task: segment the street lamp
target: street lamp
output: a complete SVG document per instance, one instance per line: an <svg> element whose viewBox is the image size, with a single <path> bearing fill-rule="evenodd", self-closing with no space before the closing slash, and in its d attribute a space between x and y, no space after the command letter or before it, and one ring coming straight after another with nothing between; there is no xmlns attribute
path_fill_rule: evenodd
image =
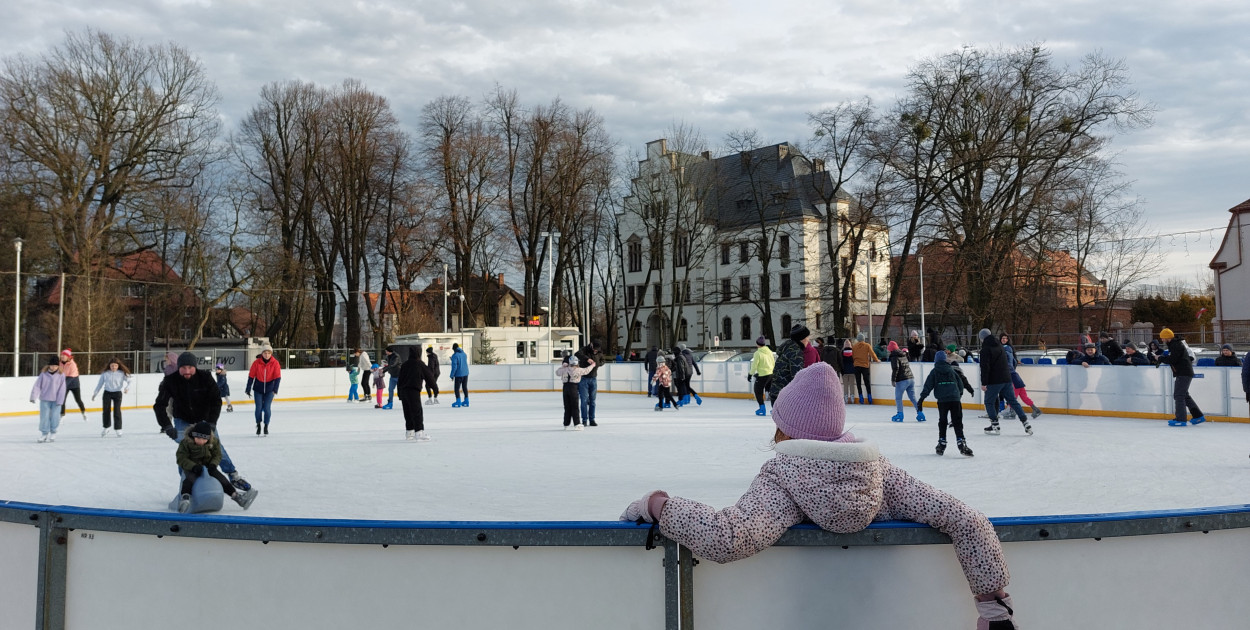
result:
<svg viewBox="0 0 1250 630"><path fill-rule="evenodd" d="M448 334L448 319L449 321L447 306L449 288L448 290L448 263L443 263L444 272L443 285L444 301L443 305L444 335Z"/></svg>
<svg viewBox="0 0 1250 630"><path fill-rule="evenodd" d="M462 351L465 346L463 324L463 309L465 298L463 291L458 292L459 304L459 325L461 340L460 344Z"/></svg>
<svg viewBox="0 0 1250 630"><path fill-rule="evenodd" d="M547 319L547 338L549 349L546 362L550 363L554 355L554 341L552 337L552 326L551 317L553 313L552 304L552 288L553 284L552 261L554 255L553 248L553 239L560 236L560 232L541 232L539 237L548 239L547 247L548 269L548 296Z"/></svg>
<svg viewBox="0 0 1250 630"><path fill-rule="evenodd" d="M924 297L923 270L924 256L920 254L917 258L919 265L919 279L921 319L921 325L922 343L927 337L927 329L925 326L925 312Z"/></svg>
<svg viewBox="0 0 1250 630"><path fill-rule="evenodd" d="M23 241L20 237L13 240L16 253L15 310L14 343L14 377L19 376L20 350L20 316L21 282L20 278L21 268L21 254Z"/></svg>
<svg viewBox="0 0 1250 630"><path fill-rule="evenodd" d="M872 310L871 277L871 258L866 256L865 260L866 276L865 280L867 297L867 309L868 343L873 346L872 331Z"/></svg>

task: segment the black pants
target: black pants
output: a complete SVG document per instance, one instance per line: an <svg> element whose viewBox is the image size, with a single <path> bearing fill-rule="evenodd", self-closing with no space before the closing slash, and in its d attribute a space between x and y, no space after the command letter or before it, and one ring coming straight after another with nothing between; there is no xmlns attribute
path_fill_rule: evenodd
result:
<svg viewBox="0 0 1250 630"><path fill-rule="evenodd" d="M676 410L679 406L678 401L674 399L669 387L661 386L657 385L656 391L658 400L657 407L661 409L665 402L670 403Z"/></svg>
<svg viewBox="0 0 1250 630"><path fill-rule="evenodd" d="M871 397L870 380L870 368L855 366L855 374L857 390L860 398Z"/></svg>
<svg viewBox="0 0 1250 630"><path fill-rule="evenodd" d="M371 380L371 370L362 370L360 386L361 384L362 399L367 400L370 396L370 389L369 385Z"/></svg>
<svg viewBox="0 0 1250 630"><path fill-rule="evenodd" d="M672 382L672 388L675 392L676 398L680 400L687 395L686 384L688 380L684 378L673 377Z"/></svg>
<svg viewBox="0 0 1250 630"><path fill-rule="evenodd" d="M105 391L102 398L103 410L103 428L108 429L111 421L112 427L118 430L122 429L121 403L122 399L122 392L113 392ZM111 419L110 416L110 407L111 409Z"/></svg>
<svg viewBox="0 0 1250 630"><path fill-rule="evenodd" d="M420 395L420 389L413 392L401 391L399 396L404 417L406 430L413 431L424 431L424 425L422 405Z"/></svg>
<svg viewBox="0 0 1250 630"><path fill-rule="evenodd" d="M562 395L564 411L563 422L563 426L575 425L579 425L580 421L579 408L580 404L579 395L579 383L565 382L562 387Z"/></svg>
<svg viewBox="0 0 1250 630"><path fill-rule="evenodd" d="M699 394L692 388L691 383L692 377L688 377L683 380L682 385L684 389L683 397L686 396L696 396Z"/></svg>
<svg viewBox="0 0 1250 630"><path fill-rule="evenodd" d="M1186 408L1192 417L1201 417L1203 413L1189 394L1189 390L1194 376L1175 376L1174 385L1175 420L1183 423L1187 421L1186 414Z"/></svg>
<svg viewBox="0 0 1250 630"><path fill-rule="evenodd" d="M768 375L766 376L755 376L754 394L758 405L765 405L764 395L766 391L768 391L772 381L772 375Z"/></svg>
<svg viewBox="0 0 1250 630"><path fill-rule="evenodd" d="M437 375L426 381L426 388L427 398L437 398L440 391L436 381Z"/></svg>
<svg viewBox="0 0 1250 630"><path fill-rule="evenodd" d="M938 401L937 405L939 412L939 420L938 424L940 441L946 441L948 422L948 414L950 418L950 425L953 426L956 439L962 441L965 439L962 420L963 416L962 405L960 401L944 402Z"/></svg>
<svg viewBox="0 0 1250 630"><path fill-rule="evenodd" d="M181 486L181 494L190 494L195 481L200 477L202 471L207 470L208 474L218 481L221 485L226 496L233 496L236 490L228 478L219 471L216 466L201 466L190 472L184 471L184 479Z"/></svg>
<svg viewBox="0 0 1250 630"><path fill-rule="evenodd" d="M71 388L67 388L65 400L61 407L61 416L64 416L68 407L69 394L73 393L73 396L76 401L81 413L85 414L85 407L81 396L80 387L76 386Z"/></svg>
<svg viewBox="0 0 1250 630"><path fill-rule="evenodd" d="M461 394L463 391L463 397L467 400L468 395L467 384L468 376L459 376L454 378L454 392L457 399L461 398Z"/></svg>

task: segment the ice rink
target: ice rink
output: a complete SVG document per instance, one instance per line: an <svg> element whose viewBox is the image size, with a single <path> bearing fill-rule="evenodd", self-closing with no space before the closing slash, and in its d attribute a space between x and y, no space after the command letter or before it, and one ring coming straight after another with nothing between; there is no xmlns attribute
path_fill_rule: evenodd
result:
<svg viewBox="0 0 1250 630"><path fill-rule="evenodd" d="M703 405L656 413L650 399L638 395L600 394L596 426L579 432L562 430L560 393L474 393L470 408L453 409L447 396L439 406L423 406L430 442L405 442L401 410L377 410L373 405L338 401L275 402L270 437L257 437L250 404L222 414L219 426L224 444L238 468L260 493L247 513L227 500L223 515L438 521L576 521L615 520L630 501L655 488L720 507L733 503L747 487L763 461L770 457L771 420L753 415L754 401L705 397ZM936 409L928 409L929 422L890 422L893 406L849 406L847 427L862 439L875 442L886 457L921 479L963 499L992 517L1090 513L1250 504L1250 424L1210 423L1182 428L1167 427L1166 421L1046 415L1034 421L1035 435L1028 438L1016 420L1004 420L1002 436L984 436L980 408L965 409L967 433L976 457L964 458L951 446L942 458L932 452L937 439ZM101 438L99 413L67 415L53 444L37 444L37 416L0 418L0 500L164 512L176 491L175 444L159 432L151 410L125 410L125 436Z"/></svg>

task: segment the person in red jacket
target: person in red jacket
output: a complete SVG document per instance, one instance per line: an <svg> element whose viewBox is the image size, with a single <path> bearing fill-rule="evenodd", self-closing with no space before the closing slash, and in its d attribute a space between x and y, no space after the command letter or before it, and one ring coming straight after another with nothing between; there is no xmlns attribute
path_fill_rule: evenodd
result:
<svg viewBox="0 0 1250 630"><path fill-rule="evenodd" d="M271 417L271 404L279 388L281 377L281 367L279 362L273 355L273 349L269 344L265 344L260 355L256 358L251 366L245 391L245 395L252 396L254 392L255 408L256 435L265 435L270 434L268 429Z"/></svg>

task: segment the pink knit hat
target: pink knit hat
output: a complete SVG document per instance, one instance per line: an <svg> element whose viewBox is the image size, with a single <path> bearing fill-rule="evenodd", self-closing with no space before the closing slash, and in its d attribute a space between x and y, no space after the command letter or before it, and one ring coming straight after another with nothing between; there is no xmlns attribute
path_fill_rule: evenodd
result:
<svg viewBox="0 0 1250 630"><path fill-rule="evenodd" d="M891 340L887 346L887 351L892 352L899 349L898 345L895 341Z"/></svg>
<svg viewBox="0 0 1250 630"><path fill-rule="evenodd" d="M828 363L818 362L799 371L790 383L782 389L773 408L772 418L779 429L790 438L838 442L857 442L855 435L844 431L845 411L844 402L841 396L841 382L836 372Z"/></svg>

